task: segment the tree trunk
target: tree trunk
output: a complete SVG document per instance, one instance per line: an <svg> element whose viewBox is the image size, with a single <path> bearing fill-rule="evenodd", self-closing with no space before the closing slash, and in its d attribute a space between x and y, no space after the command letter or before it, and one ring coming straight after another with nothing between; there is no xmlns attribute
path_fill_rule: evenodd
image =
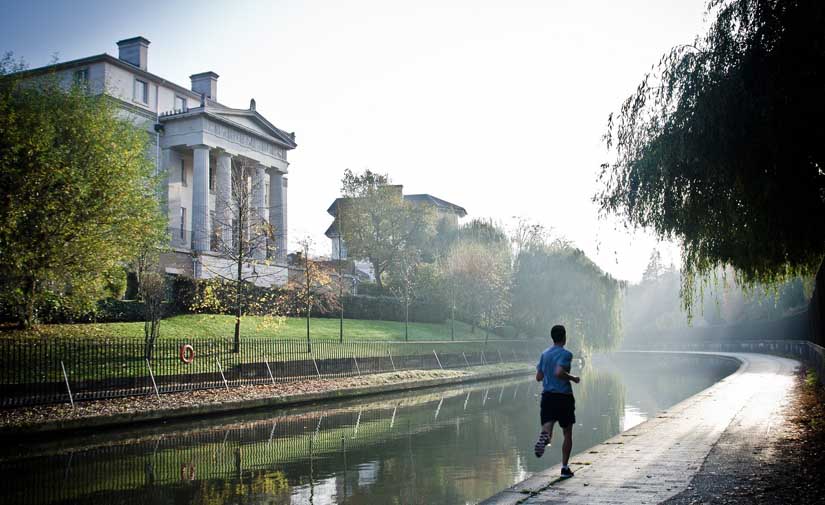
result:
<svg viewBox="0 0 825 505"><path fill-rule="evenodd" d="M455 341L455 306L453 302L453 306L451 308L451 340Z"/></svg>
<svg viewBox="0 0 825 505"><path fill-rule="evenodd" d="M238 278L236 292L236 316L234 332L233 349L233 353L239 353L240 343L240 326L242 314L242 298L243 282L241 279L241 264L239 261L238 268Z"/></svg>
<svg viewBox="0 0 825 505"><path fill-rule="evenodd" d="M36 281L30 277L24 283L24 300L22 313L17 326L21 329L28 330L33 326L35 317L34 314L35 297L36 289Z"/></svg>
<svg viewBox="0 0 825 505"><path fill-rule="evenodd" d="M311 284L308 254L308 247L304 250L306 291L306 328L307 348L307 352L311 353L310 324L312 302L311 297Z"/></svg>
<svg viewBox="0 0 825 505"><path fill-rule="evenodd" d="M405 341L409 341L408 334L409 312L409 302L405 300Z"/></svg>
<svg viewBox="0 0 825 505"><path fill-rule="evenodd" d="M232 352L236 353L241 352L241 317L243 314L243 255L241 250L241 234L243 233L240 226L238 226L238 274L236 281L238 284L235 288L235 336L232 342Z"/></svg>
<svg viewBox="0 0 825 505"><path fill-rule="evenodd" d="M379 268L378 263L379 262L376 261L372 262L374 272L376 280L376 284L379 290L379 292L383 292L383 284L381 278L381 271Z"/></svg>

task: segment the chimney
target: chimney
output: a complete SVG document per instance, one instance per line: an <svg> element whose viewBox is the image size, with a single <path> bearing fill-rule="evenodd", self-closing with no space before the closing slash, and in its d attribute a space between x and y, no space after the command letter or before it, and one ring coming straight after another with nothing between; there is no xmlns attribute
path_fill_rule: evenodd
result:
<svg viewBox="0 0 825 505"><path fill-rule="evenodd" d="M217 101L217 84L218 74L208 71L208 72L190 75L191 83L191 90L199 94L206 95L206 97L214 101Z"/></svg>
<svg viewBox="0 0 825 505"><path fill-rule="evenodd" d="M119 48L119 59L131 64L145 71L147 70L148 56L148 48L150 41L140 36L118 41L117 44Z"/></svg>

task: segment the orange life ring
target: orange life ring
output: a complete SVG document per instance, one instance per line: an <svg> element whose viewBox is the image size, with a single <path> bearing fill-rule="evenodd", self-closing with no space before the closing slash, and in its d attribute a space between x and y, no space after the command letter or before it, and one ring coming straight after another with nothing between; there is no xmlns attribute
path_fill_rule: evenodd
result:
<svg viewBox="0 0 825 505"><path fill-rule="evenodd" d="M181 464L180 477L182 481L191 480L189 481L194 481L196 476L195 471L195 466L193 462L188 464L184 463L185 464Z"/></svg>
<svg viewBox="0 0 825 505"><path fill-rule="evenodd" d="M195 352L193 348L190 344L185 344L180 347L179 353L179 357L182 362L186 364L190 363L194 360L195 356Z"/></svg>

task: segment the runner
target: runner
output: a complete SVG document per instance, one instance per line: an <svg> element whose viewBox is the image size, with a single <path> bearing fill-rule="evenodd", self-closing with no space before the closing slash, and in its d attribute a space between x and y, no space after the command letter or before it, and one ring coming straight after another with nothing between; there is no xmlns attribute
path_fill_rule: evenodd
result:
<svg viewBox="0 0 825 505"><path fill-rule="evenodd" d="M572 389L571 382L579 383L580 378L570 374L572 358L572 353L564 348L566 341L566 331L563 325L556 325L551 330L551 335L554 345L543 352L537 365L536 380L543 383L540 412L541 431L534 448L536 456L540 457L544 454L546 447L550 445L554 423L558 422L563 432L564 439L562 447L562 462L561 477L566 478L573 477L574 473L570 469L568 465L572 447L572 428L575 423L575 401Z"/></svg>

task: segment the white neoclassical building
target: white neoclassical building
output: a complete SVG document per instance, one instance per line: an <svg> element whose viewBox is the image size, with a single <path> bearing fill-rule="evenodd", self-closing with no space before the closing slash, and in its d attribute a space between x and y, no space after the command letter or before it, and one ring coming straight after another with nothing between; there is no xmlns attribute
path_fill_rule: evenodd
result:
<svg viewBox="0 0 825 505"><path fill-rule="evenodd" d="M153 157L159 173L165 174L166 181L163 201L168 214L171 252L163 255L161 262L166 272L204 278L230 273L233 263L222 255L217 243L225 244L231 241L232 226L222 224L232 222L233 184L237 185L240 177L249 188L249 205L254 216L246 221L253 225L256 218L265 221L270 232L265 240L256 242L252 260L244 268L256 273L253 280L260 285L284 285L287 281L286 253L287 243L287 152L296 147L295 136L276 127L257 111L254 100L244 109L231 108L218 102L218 75L212 71L192 74L190 87L180 86L148 71L148 40L141 36L118 41L119 57L102 54L32 70L33 75L54 71L67 83L78 82L87 86L91 93L103 94L115 100L122 114L147 130L153 145Z"/></svg>

